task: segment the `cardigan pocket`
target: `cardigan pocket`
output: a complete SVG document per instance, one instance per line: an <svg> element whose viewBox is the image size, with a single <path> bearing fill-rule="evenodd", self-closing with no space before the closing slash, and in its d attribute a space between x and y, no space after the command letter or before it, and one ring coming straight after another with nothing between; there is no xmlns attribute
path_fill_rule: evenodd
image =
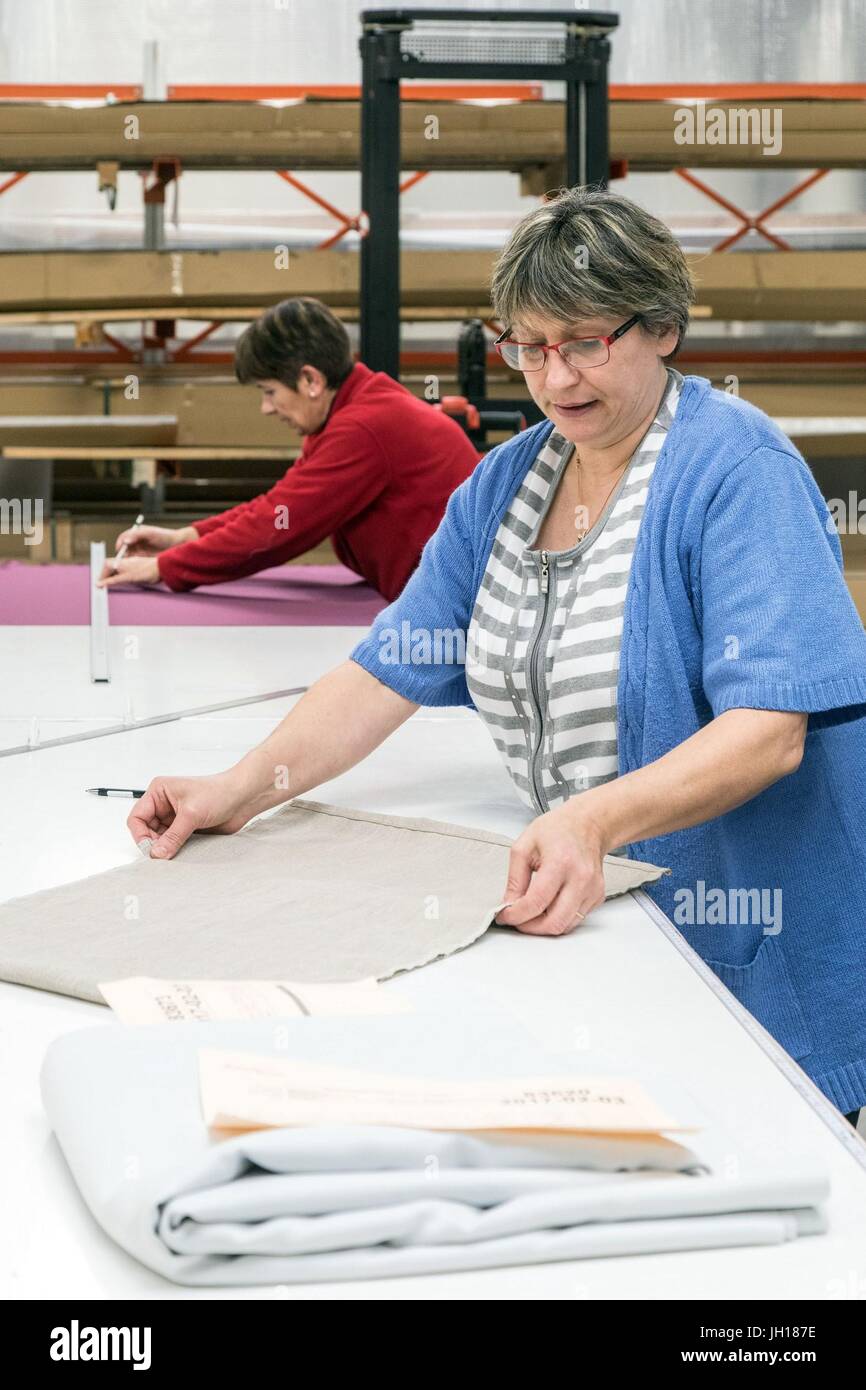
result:
<svg viewBox="0 0 866 1390"><path fill-rule="evenodd" d="M720 980L740 1002L794 1059L804 1057L814 1050L814 1039L793 983L782 943L777 935L766 935L753 958L747 965L733 965L713 960L705 960Z"/></svg>

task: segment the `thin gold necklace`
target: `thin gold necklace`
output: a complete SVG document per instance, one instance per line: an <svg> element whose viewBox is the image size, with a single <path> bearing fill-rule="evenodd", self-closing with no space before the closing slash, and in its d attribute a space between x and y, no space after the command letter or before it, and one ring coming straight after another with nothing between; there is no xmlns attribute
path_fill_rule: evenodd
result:
<svg viewBox="0 0 866 1390"><path fill-rule="evenodd" d="M596 518L596 522L603 512L607 502L622 476L622 470L619 477L615 479L614 483L607 494ZM667 394L670 383L670 377L666 375L666 381L653 420L655 419ZM620 468L624 471L627 467L646 435L651 426L648 426L637 447ZM581 530L576 528L578 544L582 542L592 527L588 526ZM577 466L578 490L578 498L580 494L580 487L579 489L581 461L580 455L576 453L575 457Z"/></svg>
<svg viewBox="0 0 866 1390"><path fill-rule="evenodd" d="M628 465L629 461L628 458L622 466L619 476L615 479L604 500L599 510L597 520L603 513L609 499L613 491L621 479L624 471ZM585 537L592 528L588 525L582 529L576 529L578 543L581 543ZM580 476L581 460L579 454L576 455L578 486L578 498L580 498ZM580 506L580 500L577 505Z"/></svg>

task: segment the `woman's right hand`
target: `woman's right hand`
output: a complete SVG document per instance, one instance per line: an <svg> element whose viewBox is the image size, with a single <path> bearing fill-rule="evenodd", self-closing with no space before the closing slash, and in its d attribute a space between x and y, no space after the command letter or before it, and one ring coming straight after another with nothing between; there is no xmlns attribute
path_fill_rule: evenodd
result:
<svg viewBox="0 0 866 1390"><path fill-rule="evenodd" d="M258 803L230 772L200 777L157 777L151 782L142 798L137 801L126 823L136 843L144 853L148 847L151 858L171 859L195 831L229 834L239 830L266 806Z"/></svg>
<svg viewBox="0 0 866 1390"><path fill-rule="evenodd" d="M128 528L118 536L115 543L115 552L119 551L125 544L128 548L127 553L128 557L147 557L156 555L185 542L198 538L198 534L193 526L173 529L149 525Z"/></svg>

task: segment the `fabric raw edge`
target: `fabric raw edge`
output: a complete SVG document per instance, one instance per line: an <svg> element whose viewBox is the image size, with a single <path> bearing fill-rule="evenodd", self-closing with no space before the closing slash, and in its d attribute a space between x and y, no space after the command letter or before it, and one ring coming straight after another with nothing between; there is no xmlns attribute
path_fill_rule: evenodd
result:
<svg viewBox="0 0 866 1390"><path fill-rule="evenodd" d="M288 817L296 811L323 815L349 821L361 821L413 832L439 835L509 848L513 842L511 838L496 833L426 818L412 818L339 807L332 804L298 798L287 803L271 816L261 817L237 833L239 837L264 830L268 821ZM670 869L619 856L606 855L604 859L606 898L619 896L670 873ZM514 929L495 922L495 917L507 904L502 902L486 913L480 924L459 943L443 950L435 950L376 978L381 982L449 957L475 943L494 925L509 931ZM66 979L62 988L56 983L38 983L32 979L16 979L13 971L3 975L6 982L68 997L76 997L108 1008L98 988L92 989L84 980ZM123 869L146 871L147 859L142 859L70 881L83 884ZM1 902L0 907L13 909L15 904L65 886L57 886Z"/></svg>

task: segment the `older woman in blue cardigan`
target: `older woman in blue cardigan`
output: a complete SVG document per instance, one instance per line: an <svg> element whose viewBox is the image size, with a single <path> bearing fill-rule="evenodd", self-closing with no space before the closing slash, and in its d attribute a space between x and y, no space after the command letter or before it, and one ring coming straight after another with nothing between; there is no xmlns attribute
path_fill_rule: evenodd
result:
<svg viewBox="0 0 866 1390"><path fill-rule="evenodd" d="M602 857L612 850L670 865L672 873L649 889L698 953L843 1112L855 1114L866 1094L866 637L843 580L839 539L812 475L791 443L759 410L669 366L686 330L693 287L681 249L665 225L622 196L574 188L541 205L519 224L495 269L492 301L505 330L497 346L507 365L521 374L547 420L490 452L455 494L406 587L344 662L310 689L271 737L225 774L200 779L157 778L129 817L134 838L152 840L154 856L170 858L195 829L234 831L256 814L332 778L362 760L421 705L473 705L487 724L516 790L536 815L514 844L500 921L532 935L569 933L604 899ZM274 787L274 767L291 768L291 788Z"/></svg>

